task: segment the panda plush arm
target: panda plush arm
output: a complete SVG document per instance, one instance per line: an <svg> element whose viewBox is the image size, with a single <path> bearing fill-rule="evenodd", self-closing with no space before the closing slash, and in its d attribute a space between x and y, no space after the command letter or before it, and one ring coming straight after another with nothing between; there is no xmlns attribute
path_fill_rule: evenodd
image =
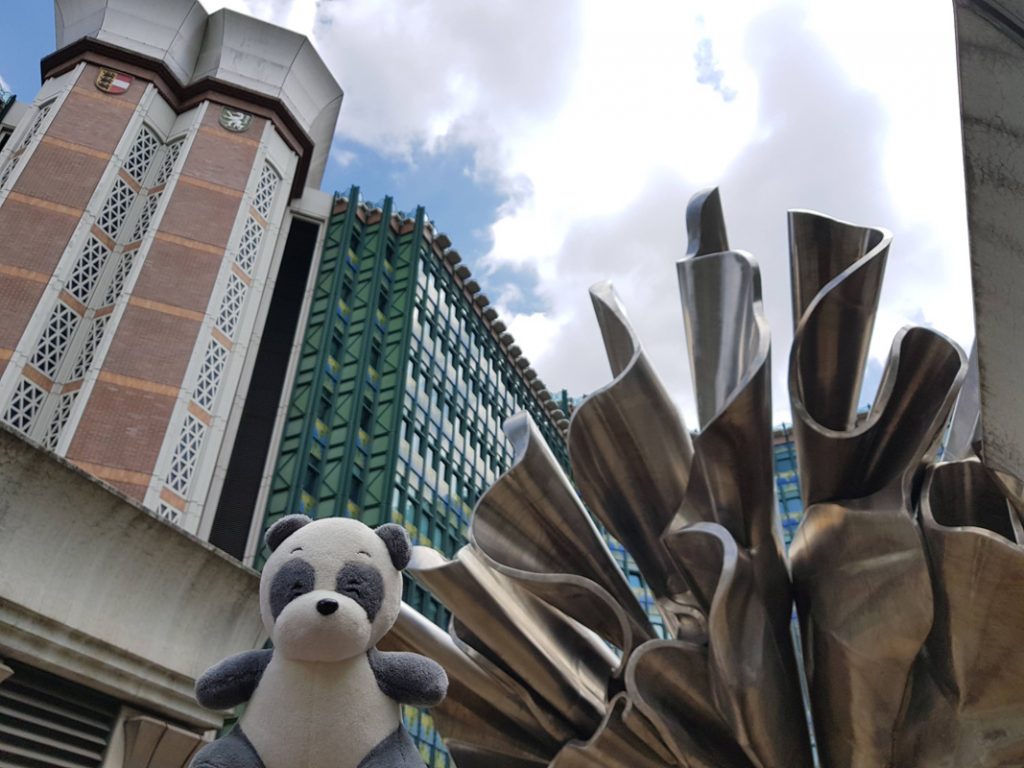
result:
<svg viewBox="0 0 1024 768"><path fill-rule="evenodd" d="M197 699L201 706L214 710L229 709L249 700L254 692L264 671L269 663L272 655L271 649L244 652L227 658L207 670L197 681L195 690Z"/></svg>
<svg viewBox="0 0 1024 768"><path fill-rule="evenodd" d="M430 707L438 704L444 699L448 685L448 678L443 668L433 660L415 653L403 652L382 652L372 647L368 653L369 661L379 687L384 694L399 703L422 707Z"/></svg>

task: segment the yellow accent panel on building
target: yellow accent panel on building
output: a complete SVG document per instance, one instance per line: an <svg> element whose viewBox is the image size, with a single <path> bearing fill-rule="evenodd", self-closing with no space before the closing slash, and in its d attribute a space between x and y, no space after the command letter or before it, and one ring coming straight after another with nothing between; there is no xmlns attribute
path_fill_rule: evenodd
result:
<svg viewBox="0 0 1024 768"><path fill-rule="evenodd" d="M176 397L179 392L179 388L172 387L167 385L136 378L113 373L106 371L101 371L99 375L99 380L112 384L153 393L172 397Z"/></svg>

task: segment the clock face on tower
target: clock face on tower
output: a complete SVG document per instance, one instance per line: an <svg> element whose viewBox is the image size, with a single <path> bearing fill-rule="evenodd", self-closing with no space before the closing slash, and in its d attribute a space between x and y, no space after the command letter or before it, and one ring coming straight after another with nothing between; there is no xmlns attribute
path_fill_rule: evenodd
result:
<svg viewBox="0 0 1024 768"><path fill-rule="evenodd" d="M226 107L222 107L219 120L219 124L226 129L233 132L245 132L250 126L252 119L252 115L243 111Z"/></svg>

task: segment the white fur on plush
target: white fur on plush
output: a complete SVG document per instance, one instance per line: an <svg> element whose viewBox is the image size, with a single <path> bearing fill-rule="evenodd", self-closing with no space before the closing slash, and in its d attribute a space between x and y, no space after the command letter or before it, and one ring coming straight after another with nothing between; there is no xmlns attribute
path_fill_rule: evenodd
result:
<svg viewBox="0 0 1024 768"><path fill-rule="evenodd" d="M397 729L400 723L399 705L380 691L365 654L337 663L301 662L285 658L276 651L243 715L241 726L268 768L354 768L371 749Z"/></svg>
<svg viewBox="0 0 1024 768"><path fill-rule="evenodd" d="M383 540L364 524L351 519L331 518L310 522L287 537L268 558L261 580L261 613L274 645L273 655L239 723L268 768L354 768L369 751L400 726L399 705L381 691L366 654L394 624L401 606L402 579ZM372 624L360 603L336 591L337 572L347 562L372 564L384 578L383 598ZM274 576L289 559L299 557L315 567L314 590L290 601L274 620L269 593ZM322 599L337 600L339 609L326 617L315 609Z"/></svg>
<svg viewBox="0 0 1024 768"><path fill-rule="evenodd" d="M402 574L394 567L385 542L363 523L347 518L327 518L310 523L291 534L271 555L264 566L260 587L261 615L275 648L275 656L314 661L336 661L363 653L376 644L396 621L401 606ZM376 567L384 579L384 600L372 624L368 624L365 610L353 600L336 592L335 578L340 565L351 561L365 561ZM317 578L314 590L290 602L275 620L271 612L270 591L274 576L284 563L292 557L299 557L314 566ZM339 600L339 610L330 617L323 617L314 609L318 601L325 598Z"/></svg>

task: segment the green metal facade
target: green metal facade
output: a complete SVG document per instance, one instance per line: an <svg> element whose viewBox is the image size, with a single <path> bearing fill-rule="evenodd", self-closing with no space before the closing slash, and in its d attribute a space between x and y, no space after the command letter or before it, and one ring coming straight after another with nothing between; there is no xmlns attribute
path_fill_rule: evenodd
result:
<svg viewBox="0 0 1024 768"><path fill-rule="evenodd" d="M447 238L435 237L421 207L410 217L394 210L391 197L372 207L361 203L355 187L338 199L327 232L268 501L264 529L282 516L300 511L316 518L335 516L355 517L372 526L391 521L404 525L415 543L432 546L450 557L466 543L469 517L480 495L511 465L512 452L500 426L513 413L528 410L561 464L568 469L567 445L500 332L487 317L477 287L442 248ZM428 714L406 707L406 721L430 766L449 764ZM407 579L404 600L440 626L447 626L448 613L430 594Z"/></svg>
<svg viewBox="0 0 1024 768"><path fill-rule="evenodd" d="M788 549L803 517L803 509L797 463L796 448L790 425L783 424L774 429L773 442L773 455L778 508L784 543Z"/></svg>

